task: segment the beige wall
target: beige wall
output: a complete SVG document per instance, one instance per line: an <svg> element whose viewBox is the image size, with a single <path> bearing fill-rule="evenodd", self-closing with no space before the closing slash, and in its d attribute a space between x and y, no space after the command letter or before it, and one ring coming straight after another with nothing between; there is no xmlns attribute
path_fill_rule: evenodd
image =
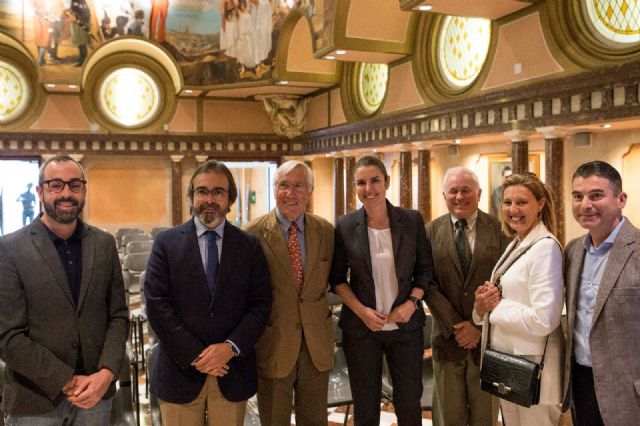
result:
<svg viewBox="0 0 640 426"><path fill-rule="evenodd" d="M95 226L112 232L121 227L140 227L149 232L152 227L171 226L171 168L169 159L136 157L92 156L83 160L88 182L88 189L84 217L87 222Z"/></svg>
<svg viewBox="0 0 640 426"><path fill-rule="evenodd" d="M312 160L312 168L314 175L314 191L312 195L313 203L313 213L322 217L332 223L335 223L334 216L335 207L334 196L334 185L333 162L333 158L319 157Z"/></svg>

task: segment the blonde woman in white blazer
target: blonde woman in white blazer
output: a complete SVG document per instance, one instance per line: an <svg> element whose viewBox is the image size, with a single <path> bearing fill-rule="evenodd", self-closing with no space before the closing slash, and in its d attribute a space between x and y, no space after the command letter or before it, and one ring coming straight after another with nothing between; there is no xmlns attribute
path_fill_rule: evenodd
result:
<svg viewBox="0 0 640 426"><path fill-rule="evenodd" d="M499 287L488 281L476 291L476 301L474 305L474 322L483 323L485 331L491 323L489 343L492 349L540 362L544 354L544 367L541 380L540 404L526 408L501 399L500 404L505 422L509 426L536 426L557 425L561 412L562 367L564 342L560 321L563 305L563 292L562 249L555 236L554 204L549 189L532 173L512 175L506 179L501 207L502 224L504 231L515 237L494 268L492 282L499 278ZM487 337L485 332L483 336L483 348Z"/></svg>

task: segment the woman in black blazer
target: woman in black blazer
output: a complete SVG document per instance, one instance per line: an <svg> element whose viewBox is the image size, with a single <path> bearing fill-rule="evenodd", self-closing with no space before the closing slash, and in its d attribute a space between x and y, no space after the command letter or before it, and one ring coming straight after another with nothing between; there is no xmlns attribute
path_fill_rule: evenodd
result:
<svg viewBox="0 0 640 426"><path fill-rule="evenodd" d="M390 180L383 162L376 157L366 156L355 164L354 180L357 196L364 206L357 211L338 218L335 231L335 248L330 279L332 288L344 301L339 324L343 331L343 346L349 371L350 382L355 408L355 424L378 426L380 417L381 378L383 353L386 357L394 388L393 400L399 425L421 425L421 412L423 341L422 329L425 318L421 300L433 272L431 249L426 237L423 219L417 211L395 207L385 199Z"/></svg>

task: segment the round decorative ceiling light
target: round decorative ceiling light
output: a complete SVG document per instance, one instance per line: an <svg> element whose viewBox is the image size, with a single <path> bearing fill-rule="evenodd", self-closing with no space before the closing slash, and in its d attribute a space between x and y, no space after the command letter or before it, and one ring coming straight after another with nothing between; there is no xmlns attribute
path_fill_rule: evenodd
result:
<svg viewBox="0 0 640 426"><path fill-rule="evenodd" d="M149 74L138 68L126 67L111 72L103 79L98 91L100 108L105 117L116 124L126 127L140 127L146 125L157 117L161 107L159 86L155 79Z"/></svg>
<svg viewBox="0 0 640 426"><path fill-rule="evenodd" d="M379 109L385 97L387 88L389 69L387 64L382 64L362 63L359 68L357 89L358 93L359 103L366 114L373 114Z"/></svg>
<svg viewBox="0 0 640 426"><path fill-rule="evenodd" d="M25 76L23 72L10 63L0 60L0 124L4 124L12 121L20 116L24 111L29 101L30 95L30 89Z"/></svg>
<svg viewBox="0 0 640 426"><path fill-rule="evenodd" d="M480 18L468 18L456 16L448 16L444 20L438 40L438 62L444 79L454 88L459 89L471 85L478 76L486 60L490 45L491 29L491 21Z"/></svg>
<svg viewBox="0 0 640 426"><path fill-rule="evenodd" d="M585 12L586 20L599 37L603 38L609 42L618 43L626 45L636 43L640 43L640 3L634 0L583 0L583 9Z"/></svg>

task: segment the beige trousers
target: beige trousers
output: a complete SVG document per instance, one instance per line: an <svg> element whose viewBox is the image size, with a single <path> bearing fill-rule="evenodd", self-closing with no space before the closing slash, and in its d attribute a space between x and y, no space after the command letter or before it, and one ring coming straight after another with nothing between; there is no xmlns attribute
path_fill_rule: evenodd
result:
<svg viewBox="0 0 640 426"><path fill-rule="evenodd" d="M175 404L160 400L159 402L163 426L205 426L205 412L207 420L207 426L243 426L246 407L246 401L238 402L232 402L225 399L220 391L217 378L213 376L208 375L204 385L198 396L191 402L184 404Z"/></svg>
<svg viewBox="0 0 640 426"><path fill-rule="evenodd" d="M462 425L479 426L496 426L498 414L498 399L480 390L480 368L474 364L471 354L467 354L464 360L459 362L441 361L433 360L434 374L433 421L434 426L458 426Z"/></svg>
<svg viewBox="0 0 640 426"><path fill-rule="evenodd" d="M501 399L500 404L504 421L507 426L557 426L561 415L561 410L560 405L537 405L526 408Z"/></svg>
<svg viewBox="0 0 640 426"><path fill-rule="evenodd" d="M297 362L290 374L284 378L276 379L259 376L258 397L258 404L261 422L262 426L279 426L291 424L292 405L295 409L295 419L296 425L305 426L326 426L328 421L327 404L329 371L323 372L318 371L314 365L304 339L303 338Z"/></svg>

